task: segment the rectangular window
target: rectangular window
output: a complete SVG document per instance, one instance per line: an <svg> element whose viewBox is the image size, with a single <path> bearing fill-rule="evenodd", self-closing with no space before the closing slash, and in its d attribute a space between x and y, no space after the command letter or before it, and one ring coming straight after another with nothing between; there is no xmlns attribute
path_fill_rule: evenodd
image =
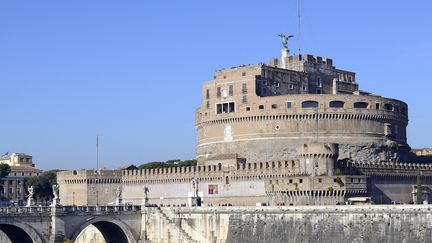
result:
<svg viewBox="0 0 432 243"><path fill-rule="evenodd" d="M210 102L208 100L206 103L206 108L209 109L210 107Z"/></svg>
<svg viewBox="0 0 432 243"><path fill-rule="evenodd" d="M217 97L220 98L221 96L221 87L217 87Z"/></svg>
<svg viewBox="0 0 432 243"><path fill-rule="evenodd" d="M292 90L294 89L294 85L293 84L289 84L289 89Z"/></svg>
<svg viewBox="0 0 432 243"><path fill-rule="evenodd" d="M280 87L280 83L278 82L276 82L275 85L276 87Z"/></svg>
<svg viewBox="0 0 432 243"><path fill-rule="evenodd" d="M303 86L303 91L307 91L307 86Z"/></svg>
<svg viewBox="0 0 432 243"><path fill-rule="evenodd" d="M271 108L272 106L272 109L277 109L277 105L276 104L272 104Z"/></svg>
<svg viewBox="0 0 432 243"><path fill-rule="evenodd" d="M222 103L216 104L216 112L217 114L230 113L235 112L235 103L233 102L224 102L226 103Z"/></svg>
<svg viewBox="0 0 432 243"><path fill-rule="evenodd" d="M222 104L217 104L216 109L217 114L221 114L222 112Z"/></svg>
<svg viewBox="0 0 432 243"><path fill-rule="evenodd" d="M301 179L299 179L299 183L302 183L304 181Z"/></svg>
<svg viewBox="0 0 432 243"><path fill-rule="evenodd" d="M264 109L264 105L259 105L259 109L261 110Z"/></svg>
<svg viewBox="0 0 432 243"><path fill-rule="evenodd" d="M380 103L376 103L376 109L379 110L380 108Z"/></svg>
<svg viewBox="0 0 432 243"><path fill-rule="evenodd" d="M229 104L228 102L229 108L228 112L231 112L229 113L234 112L235 112L235 107L234 102L230 102Z"/></svg>
<svg viewBox="0 0 432 243"><path fill-rule="evenodd" d="M230 85L229 88L229 96L233 96L233 85Z"/></svg>
<svg viewBox="0 0 432 243"><path fill-rule="evenodd" d="M321 79L322 78L318 77L317 78L316 86L318 87L322 87Z"/></svg>
<svg viewBox="0 0 432 243"><path fill-rule="evenodd" d="M250 107L246 107L246 111L250 111Z"/></svg>
<svg viewBox="0 0 432 243"><path fill-rule="evenodd" d="M243 95L242 101L243 103L247 103L247 96L245 95Z"/></svg>
<svg viewBox="0 0 432 243"><path fill-rule="evenodd" d="M242 92L243 94L247 94L247 85L248 84L244 83L242 85Z"/></svg>
<svg viewBox="0 0 432 243"><path fill-rule="evenodd" d="M291 179L290 178L289 183L293 183L293 180Z"/></svg>
<svg viewBox="0 0 432 243"><path fill-rule="evenodd" d="M206 91L206 99L209 99L210 97L210 91L208 88Z"/></svg>

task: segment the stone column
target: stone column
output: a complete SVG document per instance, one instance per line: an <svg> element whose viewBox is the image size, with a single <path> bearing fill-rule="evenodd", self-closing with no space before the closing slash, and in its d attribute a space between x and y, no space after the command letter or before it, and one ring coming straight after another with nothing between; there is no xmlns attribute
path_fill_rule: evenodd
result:
<svg viewBox="0 0 432 243"><path fill-rule="evenodd" d="M13 189L12 194L12 198L13 200L17 200L18 199L17 194L17 189L16 191L17 187L17 180L13 179L15 180L12 180L12 187Z"/></svg>
<svg viewBox="0 0 432 243"><path fill-rule="evenodd" d="M9 186L10 184L8 179L5 179L4 184L4 189L5 195L4 195L6 199L10 200L9 199Z"/></svg>

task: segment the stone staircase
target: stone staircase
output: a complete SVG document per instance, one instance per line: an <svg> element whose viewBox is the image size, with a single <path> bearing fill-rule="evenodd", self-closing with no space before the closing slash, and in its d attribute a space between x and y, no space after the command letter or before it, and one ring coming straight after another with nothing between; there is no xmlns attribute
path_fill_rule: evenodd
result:
<svg viewBox="0 0 432 243"><path fill-rule="evenodd" d="M196 241L179 225L174 221L176 220L171 218L159 207L158 206L157 211L161 218L167 226L168 228L173 234L178 235L180 243L181 242L185 242L198 243L198 241Z"/></svg>

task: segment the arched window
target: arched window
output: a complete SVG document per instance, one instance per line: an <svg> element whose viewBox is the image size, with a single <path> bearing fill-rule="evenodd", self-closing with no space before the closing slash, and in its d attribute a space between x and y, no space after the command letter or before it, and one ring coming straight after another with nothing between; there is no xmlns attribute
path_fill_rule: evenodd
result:
<svg viewBox="0 0 432 243"><path fill-rule="evenodd" d="M368 103L364 102L355 102L354 104L354 108L362 109L366 109L368 107Z"/></svg>
<svg viewBox="0 0 432 243"><path fill-rule="evenodd" d="M316 101L305 101L303 102L302 103L302 108L314 108L318 107L318 102Z"/></svg>
<svg viewBox="0 0 432 243"><path fill-rule="evenodd" d="M329 107L334 108L343 108L344 106L344 102L342 101L332 101L329 103Z"/></svg>

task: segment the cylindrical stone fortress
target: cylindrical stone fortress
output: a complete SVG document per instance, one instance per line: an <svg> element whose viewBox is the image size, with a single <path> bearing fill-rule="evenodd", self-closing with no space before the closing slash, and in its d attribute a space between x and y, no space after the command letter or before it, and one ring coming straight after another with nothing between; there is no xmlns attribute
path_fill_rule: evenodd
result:
<svg viewBox="0 0 432 243"><path fill-rule="evenodd" d="M355 73L334 69L331 59L307 56L291 56L287 58L288 68L277 68L280 59L272 60L269 65L242 66L216 72L214 80L203 85L203 104L196 112L196 125L198 137L197 156L199 162L203 163L213 157L225 154L236 154L250 162L293 160L297 158L296 148L303 144L318 143L339 144L339 159L348 159L358 161L377 161L397 158L406 146L406 129L408 121L408 108L406 103L360 91L355 80Z"/></svg>

